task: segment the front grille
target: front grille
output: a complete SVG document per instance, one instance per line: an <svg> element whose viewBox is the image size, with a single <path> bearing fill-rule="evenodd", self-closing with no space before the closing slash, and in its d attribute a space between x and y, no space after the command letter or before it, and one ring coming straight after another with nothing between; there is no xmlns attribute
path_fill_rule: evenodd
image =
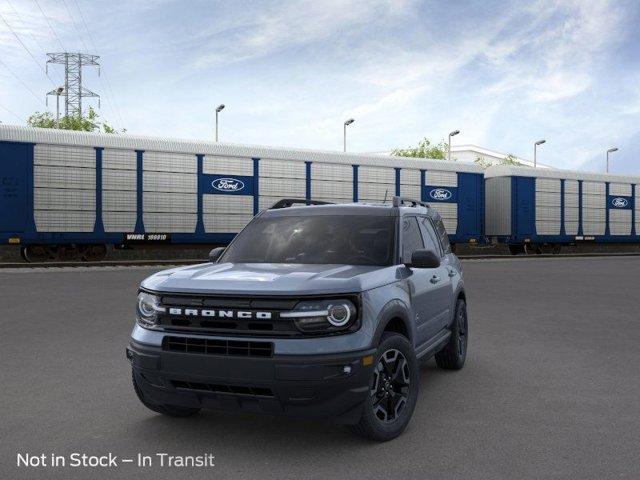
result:
<svg viewBox="0 0 640 480"><path fill-rule="evenodd" d="M159 322L165 329L180 332L213 333L228 335L285 337L302 335L291 319L281 319L278 312L292 310L299 300L295 299L268 299L246 298L180 296L174 294L161 296L161 302L167 311L158 315ZM178 308L183 312L188 308L218 310L223 309L232 311L239 310L246 312L251 312L253 317L255 312L269 312L271 318L225 318L183 314L177 315L170 313L172 307Z"/></svg>
<svg viewBox="0 0 640 480"><path fill-rule="evenodd" d="M271 357L273 354L273 343L269 342L244 341L226 340L186 337L182 337L166 336L163 341L163 349L169 351L210 355L236 356L253 357Z"/></svg>
<svg viewBox="0 0 640 480"><path fill-rule="evenodd" d="M175 380L172 380L171 383L175 389L180 389L198 391L239 395L262 397L274 397L273 391L269 388L252 386L239 386L219 384L213 384Z"/></svg>

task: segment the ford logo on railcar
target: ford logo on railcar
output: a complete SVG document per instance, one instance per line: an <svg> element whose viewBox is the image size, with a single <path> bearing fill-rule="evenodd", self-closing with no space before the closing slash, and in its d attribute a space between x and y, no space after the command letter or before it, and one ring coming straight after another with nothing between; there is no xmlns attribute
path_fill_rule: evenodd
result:
<svg viewBox="0 0 640 480"><path fill-rule="evenodd" d="M232 178L220 178L215 180L211 182L212 187L217 190L227 192L233 192L242 190L245 187L244 183L240 180Z"/></svg>
<svg viewBox="0 0 640 480"><path fill-rule="evenodd" d="M617 197L612 199L612 205L617 208L623 208L628 206L628 200L624 198L620 197Z"/></svg>
<svg viewBox="0 0 640 480"><path fill-rule="evenodd" d="M433 189L429 192L429 196L433 199L436 200L440 200L442 201L450 199L452 196L452 192L448 190L441 188L435 188L437 189Z"/></svg>

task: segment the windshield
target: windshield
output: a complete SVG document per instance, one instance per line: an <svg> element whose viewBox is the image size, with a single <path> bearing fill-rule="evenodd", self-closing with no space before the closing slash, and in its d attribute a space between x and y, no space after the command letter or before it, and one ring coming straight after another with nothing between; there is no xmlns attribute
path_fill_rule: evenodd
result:
<svg viewBox="0 0 640 480"><path fill-rule="evenodd" d="M227 249L219 262L248 263L331 264L366 265L388 266L393 263L395 217L379 216L360 216L314 215L310 216L259 217L250 223Z"/></svg>

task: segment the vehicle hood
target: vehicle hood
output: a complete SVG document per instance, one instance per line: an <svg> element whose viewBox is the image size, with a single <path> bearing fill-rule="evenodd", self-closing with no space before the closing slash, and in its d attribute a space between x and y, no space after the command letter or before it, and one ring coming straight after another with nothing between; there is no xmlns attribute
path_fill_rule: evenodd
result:
<svg viewBox="0 0 640 480"><path fill-rule="evenodd" d="M396 281L397 267L299 264L287 264L207 263L198 265L177 268L160 272L144 280L141 286L149 290L167 292L254 295L305 295L360 292Z"/></svg>

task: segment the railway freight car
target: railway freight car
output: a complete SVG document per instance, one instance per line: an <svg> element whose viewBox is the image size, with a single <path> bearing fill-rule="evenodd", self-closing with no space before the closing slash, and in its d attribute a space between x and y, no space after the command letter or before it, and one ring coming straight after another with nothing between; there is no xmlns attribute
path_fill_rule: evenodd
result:
<svg viewBox="0 0 640 480"><path fill-rule="evenodd" d="M482 240L484 188L482 170L474 165L429 160L154 138L125 135L112 135L0 125L0 242L20 246L24 259L34 261L58 258L96 260L105 255L107 245L122 246L155 243L225 245L257 213L283 198L297 198L341 202L378 202L400 195L428 201L441 213L453 244Z"/></svg>
<svg viewBox="0 0 640 480"><path fill-rule="evenodd" d="M490 241L507 243L512 253L559 253L562 246L583 242L606 243L640 242L640 177L550 169L538 169L508 166L496 166L485 170L485 232Z"/></svg>

